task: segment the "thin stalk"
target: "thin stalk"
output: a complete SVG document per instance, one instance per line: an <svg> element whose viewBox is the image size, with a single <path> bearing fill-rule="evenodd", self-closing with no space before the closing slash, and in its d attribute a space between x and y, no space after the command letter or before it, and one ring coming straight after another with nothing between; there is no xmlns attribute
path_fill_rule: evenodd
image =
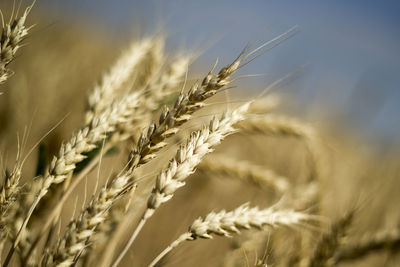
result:
<svg viewBox="0 0 400 267"><path fill-rule="evenodd" d="M146 216L146 215L148 212L148 210L147 209L135 230L121 252L118 257L112 265L111 267L117 267L129 249L139 233L145 224L147 220L150 216Z"/></svg>
<svg viewBox="0 0 400 267"><path fill-rule="evenodd" d="M188 240L189 240L193 239L191 238L192 234L188 232L186 232L179 237L173 242L156 257L149 265L149 267L153 267L165 256L173 249L179 245L181 243Z"/></svg>

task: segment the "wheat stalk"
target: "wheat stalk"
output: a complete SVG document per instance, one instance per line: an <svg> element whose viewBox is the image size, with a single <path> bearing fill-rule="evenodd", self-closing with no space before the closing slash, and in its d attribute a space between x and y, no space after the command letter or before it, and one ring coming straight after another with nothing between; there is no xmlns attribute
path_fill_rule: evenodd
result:
<svg viewBox="0 0 400 267"><path fill-rule="evenodd" d="M45 195L50 186L55 183L61 183L66 179L68 174L72 172L75 168L77 163L86 158L84 154L92 150L98 146L98 143L105 139L107 135L113 133L118 125L126 123L130 121L138 105L137 94L131 94L104 111L99 117L94 117L90 125L81 130L67 143L62 146L59 153L59 157L55 157L51 163L48 173L44 179L42 187L38 194L39 198Z"/></svg>
<svg viewBox="0 0 400 267"><path fill-rule="evenodd" d="M221 118L214 117L210 122L209 126L192 133L188 141L178 149L175 158L171 160L167 168L162 171L157 177L155 186L148 200L146 209L137 227L126 245L112 266L116 267L122 259L134 241L136 237L148 219L152 216L155 211L162 203L166 202L172 198L175 191L179 188L185 185L185 179L193 173L195 168L206 154L211 152L214 146L218 145L225 137L235 131L233 127L235 124L244 119L244 115L248 108L250 103L246 103L233 111L229 111L223 114Z"/></svg>
<svg viewBox="0 0 400 267"><path fill-rule="evenodd" d="M293 227L304 223L312 219L313 217L309 215L291 210L278 210L274 207L261 210L257 207L250 208L248 204L245 204L229 212L223 210L217 213L213 212L208 214L204 219L200 217L193 222L188 231L180 236L155 258L149 265L150 267L154 266L167 254L181 243L185 241L190 241L199 238L211 239L213 234L229 237L233 234L236 234L240 233L240 229L247 229L256 228L261 230L264 226L275 227L282 226Z"/></svg>
<svg viewBox="0 0 400 267"><path fill-rule="evenodd" d="M137 70L138 70L132 78L132 90L137 90L140 88L146 87L149 83L151 83L160 76L160 74L166 61L166 56L164 53L165 42L165 38L163 35L155 37L157 36L152 37L153 41L153 44L151 48L148 52L143 62Z"/></svg>
<svg viewBox="0 0 400 267"><path fill-rule="evenodd" d="M47 254L43 264L46 266L69 266L76 262L86 245L90 236L94 235L97 226L105 220L107 212L117 198L127 191L127 187L133 184L132 170L128 168L127 172L111 182L111 186L103 188L96 200L92 200L90 204L80 216L78 220L71 222L63 238L58 243L53 252ZM177 154L175 163L180 165L175 168L175 175L176 179L182 179L183 175L189 176L203 155L211 151L211 147L219 143L225 136L233 131L232 125L243 118L243 114L248 107L246 104L244 107L224 116L219 120L215 119L210 123L210 127L194 134L185 147L186 149L182 147ZM172 162L166 172L171 174ZM182 153L186 153L185 157Z"/></svg>
<svg viewBox="0 0 400 267"><path fill-rule="evenodd" d="M135 168L138 166L147 162L155 157L155 153L167 145L164 140L169 137L176 134L179 130L179 126L190 120L194 112L205 106L204 101L218 93L220 90L234 81L230 78L238 69L249 63L259 56L271 49L280 43L283 37L289 38L291 33L295 27L263 44L252 51L248 52L249 47L246 47L232 63L222 68L217 75L213 74L216 64L202 81L201 84L196 83L192 86L187 93L181 93L178 97L174 105L173 109L164 108L158 119L158 126L154 123L148 127L148 129L142 133L132 154L131 168ZM254 54L265 47L266 48L258 54ZM245 60L254 55L253 58Z"/></svg>
<svg viewBox="0 0 400 267"><path fill-rule="evenodd" d="M26 214L26 211L29 207L34 199L34 195L25 192L17 188L18 192L16 196L16 201L12 202L7 211L6 216L0 218L5 221L5 230L7 234L8 240L12 241L16 239L15 238L24 221L24 218ZM20 233L21 237L18 246L18 251L21 259L26 254L29 249L31 245L31 238L32 232L28 230ZM31 185L31 191L37 191L40 187L40 183L36 182L36 178ZM23 160L20 164L22 166ZM16 166L19 164L18 162Z"/></svg>
<svg viewBox="0 0 400 267"><path fill-rule="evenodd" d="M89 240L96 232L98 226L106 220L108 212L117 199L132 189L133 183L132 184L133 176L130 171L127 171L113 180L110 184L102 188L97 198L92 199L88 206L82 211L77 220L72 220L68 226L63 237L58 241L56 246L50 251L48 251L42 261L43 266L70 266L76 263L80 256L88 245Z"/></svg>
<svg viewBox="0 0 400 267"><path fill-rule="evenodd" d="M209 158L205 158L201 164L200 164L199 168L206 173L219 173L223 174L232 178L237 178L246 181L250 181L262 187L267 188L271 188L277 192L281 194L286 192L291 188L290 184L286 178L275 173L273 170L256 165L251 163L247 161L241 161L230 158L226 156L214 156Z"/></svg>
<svg viewBox="0 0 400 267"><path fill-rule="evenodd" d="M349 228L353 220L354 215L354 211L349 212L332 225L331 230L329 233L323 235L320 240L313 254L308 262L308 267L315 267L330 266L333 257L335 253L340 246L343 239L346 236L348 228Z"/></svg>
<svg viewBox="0 0 400 267"><path fill-rule="evenodd" d="M108 72L103 75L101 81L94 89L92 93L88 98L88 109L86 113L86 121L89 123L95 115L101 113L106 107L111 105L114 99L116 99L121 91L126 91L128 81L133 74L140 72L142 68L138 68L138 65L147 58L148 67L145 71L146 77L151 80L155 75L155 69L158 69L164 58L163 50L164 46L164 39L160 38L156 39L147 38L138 42L134 42L124 52ZM118 134L114 134L111 143L115 144L128 138L134 135L135 120L138 120L138 113L149 112L149 110L142 111L142 105L138 105L134 120L132 116L130 121L123 124L119 124L116 130ZM138 97L137 103L146 102L146 97L143 91L139 93L135 92L133 94ZM66 183L63 190L62 197L70 187L70 183ZM58 220L58 216L52 215L53 219L53 224L52 228L54 228ZM95 157L92 161L97 165L99 157ZM47 223L41 232L47 231ZM52 230L50 230L47 240L51 237ZM108 148L102 151L107 152Z"/></svg>
<svg viewBox="0 0 400 267"><path fill-rule="evenodd" d="M92 201L88 208L81 214L78 222L72 222L66 232L65 236L59 243L55 251L47 256L45 261L47 266L57 262L61 266L70 266L80 254L85 246L89 236L93 235L96 227L105 219L106 213L113 203L126 189L127 185L132 186L132 169L128 168L127 172L112 182L110 187L107 187L101 191L99 197L96 201ZM192 149L196 152L199 158L211 150L205 147L215 145L226 135L233 131L231 125L241 119L243 114L248 107L247 104L239 110L234 112L230 116L226 115L219 122L216 118L210 123L210 128L212 132L207 135L205 130L197 132L197 139L193 136L190 142L191 145L187 145L187 154ZM181 162L180 172L188 168L187 161ZM193 164L197 165L200 158L194 161L192 156L189 164ZM209 139L209 144L201 144L203 138ZM193 148L194 141L200 142ZM183 154L183 148L177 157ZM80 234L83 232L87 234L84 235Z"/></svg>
<svg viewBox="0 0 400 267"><path fill-rule="evenodd" d="M186 69L190 57L180 57L179 59L172 63L167 72L162 75L157 81L146 88L132 93L124 98L125 99L114 105L123 107L125 103L131 103L135 109L134 116L130 115L129 120L125 120L124 123L120 123L114 128L118 128L118 133L114 132L112 136L111 143L114 144L128 138L133 135L135 127L137 127L137 123L134 122L138 120L145 114L149 113L155 109L156 102L161 100L166 94L172 90L180 80ZM50 216L48 217L48 221L43 228L34 243L35 245L39 240L39 239L50 226L50 221L56 218L57 214L67 197L63 197L57 204ZM81 175L75 177L74 181L68 189L65 195L68 196L70 193L86 175ZM97 164L101 156L97 156L90 165L92 167ZM148 98L150 94L150 97L154 96L151 101L152 105L149 105L149 101ZM109 148L112 145L105 145ZM160 95L156 93L160 91ZM105 153L108 149L104 149Z"/></svg>
<svg viewBox="0 0 400 267"><path fill-rule="evenodd" d="M283 41L279 39L289 38L291 33L295 27L267 42L250 52L245 54L250 47L246 47L232 63L224 67L216 75L212 74L216 64L204 79L201 84L195 83L187 93L181 93L178 97L171 112L167 107L162 111L158 119L158 125L154 122L142 133L137 142L135 150L131 152L130 167L132 171L139 166L148 162L157 156L155 153L163 148L167 145L165 139L177 133L180 126L191 119L194 112L205 106L204 101L217 93L227 85L232 82L231 76L241 67L249 63L259 56L271 49ZM107 263L112 257L111 252L106 252ZM264 48L264 50L257 54L255 53ZM115 238L114 240L109 244L115 244ZM254 58L247 60L251 55ZM126 248L122 254L126 253L127 247Z"/></svg>
<svg viewBox="0 0 400 267"><path fill-rule="evenodd" d="M321 170L323 164L322 159L322 150L319 138L314 128L304 123L298 121L294 119L283 116L271 115L262 115L264 116L252 117L238 125L239 127L246 131L257 132L264 134L276 136L292 136L304 140L310 155L313 167L310 180L314 180L321 175L322 171Z"/></svg>
<svg viewBox="0 0 400 267"><path fill-rule="evenodd" d="M147 54L151 50L155 43L161 41L148 38L138 42L134 42L124 52L108 72L103 75L99 84L97 84L88 98L88 110L86 113L86 122L90 123L95 115L97 115L104 111L116 98L117 92L121 90L122 85L131 77L139 63L144 59Z"/></svg>
<svg viewBox="0 0 400 267"><path fill-rule="evenodd" d="M253 114L265 114L270 112L281 104L281 100L278 95L271 94L270 95L263 97L257 98L252 104L249 109L249 112ZM277 83L273 83L273 84L267 87L268 88L271 86L272 89L273 85Z"/></svg>
<svg viewBox="0 0 400 267"><path fill-rule="evenodd" d="M12 246L4 264L7 265L11 258L14 251L20 240L20 236L27 224L35 208L48 191L51 185L64 182L69 174L75 169L77 163L86 158L84 154L92 150L97 147L99 143L115 130L118 125L125 123L131 120L134 112L138 105L138 100L137 93L133 93L102 112L101 116L95 116L90 125L81 130L67 143L62 145L58 157L54 157L51 163L48 171L43 180L41 187L36 195L35 199L25 217L24 222L18 232L15 240Z"/></svg>
<svg viewBox="0 0 400 267"><path fill-rule="evenodd" d="M271 135L285 135L298 137L303 138L314 138L315 134L314 129L309 126L294 119L282 116L272 115L263 115L265 116L252 117L245 121L238 126L249 131L253 131Z"/></svg>
<svg viewBox="0 0 400 267"><path fill-rule="evenodd" d="M284 36L290 33L294 28L283 34L278 36L270 41L265 43L247 54L245 54L248 48L247 46L238 57L230 64L222 68L217 75L212 74L214 67L203 80L201 85L197 84L193 85L187 93L181 93L177 99L171 112L166 108L162 111L158 120L158 127L154 122L145 130L139 138L135 150L130 154L129 167L131 171L139 166L146 163L155 157L155 153L167 145L165 139L175 134L179 131L179 126L191 119L191 114L204 106L204 101L214 95L225 86L232 82L230 78L241 66L242 62L262 48L270 44L274 47L274 42ZM172 73L182 73L182 67L187 65L180 62L174 66ZM270 47L243 64L245 65L257 57L272 48ZM174 80L166 78L167 81ZM188 62L184 60L182 62Z"/></svg>
<svg viewBox="0 0 400 267"><path fill-rule="evenodd" d="M189 65L191 59L190 55L186 56L180 56L169 65L166 71L162 72L157 79L152 80L146 87L144 91L145 99L142 103L141 108L142 113L145 113L147 111L154 111L158 106L163 99L169 94L173 92L173 91L182 80L182 78L186 72Z"/></svg>
<svg viewBox="0 0 400 267"><path fill-rule="evenodd" d="M387 229L379 231L376 233L368 234L364 235L361 239L357 241L353 241L339 248L336 252L333 258L333 263L337 264L348 261L357 260L369 254L379 251L385 250L398 249L400 245L400 231L399 227L392 229Z"/></svg>
<svg viewBox="0 0 400 267"><path fill-rule="evenodd" d="M153 114L165 98L168 95L175 91L186 71L191 57L189 56L181 56L170 64L165 71L160 71L159 76L153 79L141 90L140 101L140 105L135 115L135 119L129 124L125 124L123 128L119 129L123 136L125 132L127 136L125 138L133 136L143 127L150 124L150 120Z"/></svg>
<svg viewBox="0 0 400 267"><path fill-rule="evenodd" d="M187 93L181 93L177 99L172 111L165 107L161 113L158 120L158 126L154 123L149 126L147 130L143 132L138 141L136 147L131 156L132 156L131 167L135 168L147 162L155 157L155 153L167 145L167 144L164 140L169 137L176 134L179 130L179 126L180 126L191 119L193 113L204 106L204 101L217 93L222 88L231 82L229 79L231 76L238 68L243 59L241 54L233 63L221 69L217 75L213 75L211 70L208 75L204 78L202 83L193 85Z"/></svg>
<svg viewBox="0 0 400 267"><path fill-rule="evenodd" d="M142 96L144 96L140 102L141 104L135 115L135 121L128 125L125 124L123 131L129 134L136 131L142 124L149 124L150 116L157 108L166 96L175 90L177 86L182 80L183 75L185 74L192 56L180 56L169 65L166 71L162 72L156 79L150 81L150 83L146 86L142 92ZM114 216L109 216L106 222L110 225L117 225L121 218L117 218ZM114 229L106 233L109 237Z"/></svg>

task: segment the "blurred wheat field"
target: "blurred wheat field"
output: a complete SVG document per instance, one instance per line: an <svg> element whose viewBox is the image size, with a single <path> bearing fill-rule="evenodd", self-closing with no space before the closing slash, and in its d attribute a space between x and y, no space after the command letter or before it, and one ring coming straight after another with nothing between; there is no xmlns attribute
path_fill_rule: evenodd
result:
<svg viewBox="0 0 400 267"><path fill-rule="evenodd" d="M21 7L17 14L9 7L1 7L6 21L12 16L11 26L3 25L0 57L6 78L0 85L0 141L2 170L1 205L1 261L4 266L147 266L172 243L175 247L155 264L159 266L397 266L399 262L400 235L398 201L399 176L398 149L394 146L391 153L382 154L357 136L351 136L343 126L324 123L322 118L295 118L288 111L284 104L297 100L280 98L278 94L234 95L229 89L240 75L246 75L247 62L268 50L292 34L292 29L275 40L247 48L226 67L211 62L200 76L191 74L191 64L197 56L195 52L185 51L173 54L165 50L165 36L136 37L131 44L108 39L106 35L83 26L58 23L52 25L46 15L30 12L23 13L26 7ZM27 31L20 41L14 37ZM173 244L182 233L184 238ZM62 211L56 211L61 202ZM26 23L20 20L26 15Z"/></svg>

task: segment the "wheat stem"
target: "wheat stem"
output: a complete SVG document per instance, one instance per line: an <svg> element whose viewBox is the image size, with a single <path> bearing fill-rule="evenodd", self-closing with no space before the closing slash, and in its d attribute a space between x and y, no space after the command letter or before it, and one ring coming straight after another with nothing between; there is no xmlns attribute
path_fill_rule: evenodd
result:
<svg viewBox="0 0 400 267"><path fill-rule="evenodd" d="M156 257L149 265L149 267L153 267L154 266L165 256L172 250L177 247L177 246L183 242L191 239L192 234L188 232L186 232L179 237L173 242Z"/></svg>

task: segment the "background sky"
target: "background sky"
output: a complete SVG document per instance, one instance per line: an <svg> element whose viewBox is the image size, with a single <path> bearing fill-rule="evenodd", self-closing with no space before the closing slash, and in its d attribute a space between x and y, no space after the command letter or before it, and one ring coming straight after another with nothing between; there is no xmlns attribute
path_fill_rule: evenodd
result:
<svg viewBox="0 0 400 267"><path fill-rule="evenodd" d="M221 64L228 63L237 55L247 42L259 39L266 41L297 24L300 31L297 35L246 67L241 73L262 73L263 77L251 78L252 88L262 88L307 62L307 66L298 78L279 92L297 100L289 102L293 110L303 110L311 113L317 110L323 114L325 119L339 117L355 131L376 141L384 147L399 141L400 131L400 6L399 1L375 1L371 0L355 1L344 0L328 1L305 0L299 1L278 0L222 1L153 0L147 1L125 0L38 0L37 6L41 9L49 9L60 17L69 20L73 19L86 20L92 25L102 29L112 38L129 39L130 33L139 27L146 33L150 33L161 26L168 31L168 45L172 50L183 46L188 49L207 49L195 64L203 67L211 65L217 57L221 60Z"/></svg>

